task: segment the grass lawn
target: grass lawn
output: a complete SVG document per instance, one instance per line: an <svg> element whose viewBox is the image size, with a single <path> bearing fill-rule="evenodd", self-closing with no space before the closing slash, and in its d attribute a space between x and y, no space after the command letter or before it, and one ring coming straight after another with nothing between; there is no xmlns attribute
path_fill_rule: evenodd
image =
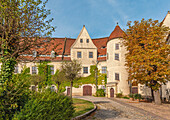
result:
<svg viewBox="0 0 170 120"><path fill-rule="evenodd" d="M74 117L78 116L87 112L94 108L94 106L92 102L80 99L73 98L73 104L75 108L75 112L73 116Z"/></svg>

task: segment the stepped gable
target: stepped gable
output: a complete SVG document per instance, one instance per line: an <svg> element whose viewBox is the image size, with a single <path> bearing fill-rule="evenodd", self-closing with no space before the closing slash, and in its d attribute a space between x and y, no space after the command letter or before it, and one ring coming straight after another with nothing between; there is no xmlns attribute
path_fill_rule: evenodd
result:
<svg viewBox="0 0 170 120"><path fill-rule="evenodd" d="M110 35L109 38L109 40L116 38L122 38L124 33L124 32L119 26L118 24Z"/></svg>

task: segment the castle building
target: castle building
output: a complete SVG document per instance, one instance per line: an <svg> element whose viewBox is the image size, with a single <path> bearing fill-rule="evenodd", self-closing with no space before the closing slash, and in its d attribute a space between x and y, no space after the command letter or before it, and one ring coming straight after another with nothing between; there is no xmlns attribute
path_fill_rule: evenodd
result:
<svg viewBox="0 0 170 120"><path fill-rule="evenodd" d="M53 38L49 42L48 38L41 38L44 42L44 44L48 44L50 46L47 50L43 51L43 46L39 46L32 50L32 54L28 53L26 54L22 54L24 61L22 61L16 66L15 73L20 73L24 65L30 68L30 74L37 74L38 70L36 65L41 61L52 61L48 64L52 65L51 70L53 75L57 69L60 69L62 61L67 60L65 61L70 61L75 59L81 61L82 65L81 76L86 77L90 75L90 66L96 64L101 73L107 73L106 98L107 97L114 97L118 93L122 93L127 96L130 92L130 86L127 80L128 78L128 74L126 70L125 63L125 55L127 52L124 46L121 45L121 41L123 40L123 35L124 33L122 29L117 25L108 37L91 39L85 26L84 25L82 29L76 39L68 38ZM83 85L78 88L73 88L73 95L91 95L95 93L95 85L89 85ZM132 93L138 93L147 94L143 92L144 86L136 85L138 84L132 83ZM162 26L163 25L170 27L170 13L169 11L165 18L162 22ZM170 43L170 35L168 34L166 39L168 44ZM165 90L169 85L170 90L170 84L165 86ZM37 51L37 49L42 50L42 52ZM66 92L69 93L69 87ZM30 62L30 60L34 60L34 62Z"/></svg>

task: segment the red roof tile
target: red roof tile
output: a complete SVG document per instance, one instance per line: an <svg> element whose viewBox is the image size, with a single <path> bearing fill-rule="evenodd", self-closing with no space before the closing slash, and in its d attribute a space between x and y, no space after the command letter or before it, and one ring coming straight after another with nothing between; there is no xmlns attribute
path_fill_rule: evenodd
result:
<svg viewBox="0 0 170 120"><path fill-rule="evenodd" d="M98 57L97 60L100 61L106 61L106 57Z"/></svg>
<svg viewBox="0 0 170 120"><path fill-rule="evenodd" d="M122 38L124 33L124 32L119 26L118 24L110 35L109 38L109 40L116 38Z"/></svg>
<svg viewBox="0 0 170 120"><path fill-rule="evenodd" d="M94 44L97 48L98 52L98 55L106 55L107 48L106 47L108 39L108 37L104 37L106 38L102 38L92 39L92 40Z"/></svg>
<svg viewBox="0 0 170 120"><path fill-rule="evenodd" d="M66 43L64 55L70 55L70 49L72 45L75 41L76 39L67 38L66 41Z"/></svg>
<svg viewBox="0 0 170 120"><path fill-rule="evenodd" d="M35 57L37 58L30 56L21 56L20 55L19 60L28 61L40 61L38 60L47 61L62 61L62 57L54 57L56 58L48 57ZM63 60L67 60L69 61L72 59L69 57L64 57Z"/></svg>

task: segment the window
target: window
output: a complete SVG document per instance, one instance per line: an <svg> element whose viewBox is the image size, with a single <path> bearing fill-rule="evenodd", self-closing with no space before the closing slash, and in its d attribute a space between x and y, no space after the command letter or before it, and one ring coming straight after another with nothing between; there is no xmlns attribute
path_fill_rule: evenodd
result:
<svg viewBox="0 0 170 120"><path fill-rule="evenodd" d="M56 91L55 86L52 86L50 87L51 91Z"/></svg>
<svg viewBox="0 0 170 120"><path fill-rule="evenodd" d="M32 69L32 74L37 74L37 67L33 66Z"/></svg>
<svg viewBox="0 0 170 120"><path fill-rule="evenodd" d="M119 50L119 44L117 42L115 45L115 50Z"/></svg>
<svg viewBox="0 0 170 120"><path fill-rule="evenodd" d="M93 58L93 52L89 52L89 58Z"/></svg>
<svg viewBox="0 0 170 120"><path fill-rule="evenodd" d="M86 39L86 43L89 43L89 39Z"/></svg>
<svg viewBox="0 0 170 120"><path fill-rule="evenodd" d="M106 74L107 72L107 68L108 67L104 66L102 68L102 73Z"/></svg>
<svg viewBox="0 0 170 120"><path fill-rule="evenodd" d="M115 80L119 80L119 73L115 73Z"/></svg>
<svg viewBox="0 0 170 120"><path fill-rule="evenodd" d="M52 66L51 68L50 66L51 74L52 75L54 75L54 66Z"/></svg>
<svg viewBox="0 0 170 120"><path fill-rule="evenodd" d="M83 43L83 39L80 39L80 43Z"/></svg>
<svg viewBox="0 0 170 120"><path fill-rule="evenodd" d="M53 51L51 51L51 57L54 58L55 56L55 52Z"/></svg>
<svg viewBox="0 0 170 120"><path fill-rule="evenodd" d="M107 71L107 78L109 78L109 71Z"/></svg>
<svg viewBox="0 0 170 120"><path fill-rule="evenodd" d="M84 74L88 74L88 67L83 67L83 72Z"/></svg>
<svg viewBox="0 0 170 120"><path fill-rule="evenodd" d="M34 91L36 91L36 86L34 84L32 87L31 85L31 90Z"/></svg>
<svg viewBox="0 0 170 120"><path fill-rule="evenodd" d="M18 73L18 66L15 66L14 73Z"/></svg>
<svg viewBox="0 0 170 120"><path fill-rule="evenodd" d="M109 53L107 53L107 61L109 58Z"/></svg>
<svg viewBox="0 0 170 120"><path fill-rule="evenodd" d="M77 52L77 58L81 58L81 52Z"/></svg>
<svg viewBox="0 0 170 120"><path fill-rule="evenodd" d="M115 60L119 60L119 54L117 53L115 53Z"/></svg>
<svg viewBox="0 0 170 120"><path fill-rule="evenodd" d="M37 53L34 49L33 51L33 57L36 57L37 55Z"/></svg>

